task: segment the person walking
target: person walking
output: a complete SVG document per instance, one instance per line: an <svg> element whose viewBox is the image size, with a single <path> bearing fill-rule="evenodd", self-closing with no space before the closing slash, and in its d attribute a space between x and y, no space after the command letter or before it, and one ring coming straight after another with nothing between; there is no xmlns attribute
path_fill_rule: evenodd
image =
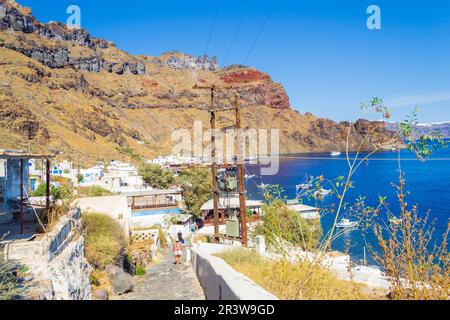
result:
<svg viewBox="0 0 450 320"><path fill-rule="evenodd" d="M184 241L182 232L180 230L177 235L178 239L181 243L182 244L184 244L185 241Z"/></svg>
<svg viewBox="0 0 450 320"><path fill-rule="evenodd" d="M173 252L175 257L175 261L174 264L181 264L181 257L183 253L182 252L182 247L181 243L179 239L177 239L173 247Z"/></svg>

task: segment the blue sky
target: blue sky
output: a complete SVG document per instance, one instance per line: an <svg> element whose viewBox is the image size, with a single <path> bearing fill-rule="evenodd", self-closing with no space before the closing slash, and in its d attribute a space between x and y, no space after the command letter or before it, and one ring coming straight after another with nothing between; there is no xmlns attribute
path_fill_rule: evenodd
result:
<svg viewBox="0 0 450 320"><path fill-rule="evenodd" d="M247 64L269 73L274 80L284 85L291 99L292 106L303 113L309 111L317 115L335 120L353 120L360 117L378 118L360 110L359 105L374 96L381 97L393 108L393 120L400 120L416 106L420 107L419 120L425 122L450 120L450 0L413 1L397 0L349 0L343 1L333 0L176 0L167 1L141 0L118 1L90 0L18 0L21 4L32 7L34 15L44 23L52 20L65 22L68 16L65 11L70 4L77 4L81 9L81 24L95 36L108 39L130 53L155 55L174 50L196 55L206 54L217 56L220 64ZM373 3L381 8L382 30L370 30L366 27L367 9ZM227 60L225 58L247 5L248 9ZM250 53L250 49L270 12L270 17ZM217 18L209 46L206 46L217 11Z"/></svg>

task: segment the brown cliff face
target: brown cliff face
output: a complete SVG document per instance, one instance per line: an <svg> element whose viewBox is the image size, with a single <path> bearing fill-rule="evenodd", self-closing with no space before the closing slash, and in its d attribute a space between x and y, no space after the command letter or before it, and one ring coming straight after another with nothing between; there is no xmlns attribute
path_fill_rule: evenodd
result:
<svg viewBox="0 0 450 320"><path fill-rule="evenodd" d="M318 119L308 112L304 115L291 109L289 98L282 85L273 82L269 75L255 69L242 66L219 67L214 58L192 56L177 52L168 53L160 57L132 56L120 50L108 41L94 38L85 30L68 30L62 23L43 24L38 21L26 10L12 1L0 0L0 148L25 148L29 146L37 151L62 151L65 158L79 158L86 162L139 155L149 157L168 154L172 150L171 135L173 130L181 128L192 130L194 121L202 121L206 129L209 124L209 95L205 92L192 89L195 84L205 85L215 83L219 86L232 86L232 90L218 90L216 107L230 107L234 101L234 92L239 92L243 105L243 124L245 128L280 129L281 152L288 153L344 150L349 123L338 123L325 119ZM362 120L352 125L350 144L355 149L369 127L376 126L376 137L364 147L369 148L390 136L386 131L383 124L374 124ZM219 124L222 128L232 127L234 120L234 113L228 111L220 113Z"/></svg>

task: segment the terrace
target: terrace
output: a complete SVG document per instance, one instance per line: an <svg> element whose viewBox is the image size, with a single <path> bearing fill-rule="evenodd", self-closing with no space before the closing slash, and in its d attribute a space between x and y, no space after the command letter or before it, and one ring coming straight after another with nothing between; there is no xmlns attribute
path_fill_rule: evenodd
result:
<svg viewBox="0 0 450 320"><path fill-rule="evenodd" d="M50 203L50 160L55 156L48 154L34 154L22 151L12 151L0 150L0 237L4 237L7 240L34 238L36 231L36 211L31 205L28 192L29 188L29 163L30 159L38 159L45 160L46 166L46 180L47 186L46 195L40 208L48 208Z"/></svg>

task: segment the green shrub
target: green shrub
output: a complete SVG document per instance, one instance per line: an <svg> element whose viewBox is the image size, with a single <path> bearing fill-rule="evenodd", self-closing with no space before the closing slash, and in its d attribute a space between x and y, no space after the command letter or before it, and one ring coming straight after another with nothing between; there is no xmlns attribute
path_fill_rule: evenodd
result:
<svg viewBox="0 0 450 320"><path fill-rule="evenodd" d="M175 180L173 172L169 170L164 170L160 165L156 164L151 164L143 162L138 166L138 173L142 176L144 181L152 187L157 188L165 189L169 187Z"/></svg>
<svg viewBox="0 0 450 320"><path fill-rule="evenodd" d="M263 235L269 245L277 245L278 239L286 241L296 246L299 246L306 250L309 250L317 246L322 236L322 228L319 220L308 220L301 218L298 213L289 209L285 202L281 200L274 200L272 203L263 207L263 216L262 214L263 223L258 225L254 231L254 235Z"/></svg>
<svg viewBox="0 0 450 320"><path fill-rule="evenodd" d="M69 184L61 184L59 187L53 186L50 187L50 194L53 198L54 200L67 199L71 198L73 194L73 187ZM38 185L38 186L31 194L31 196L37 197L41 197L46 196L46 183L42 182Z"/></svg>
<svg viewBox="0 0 450 320"><path fill-rule="evenodd" d="M98 197L110 195L114 194L110 191L102 187L98 186L91 186L89 187L78 187L77 189L79 193L80 196L91 197Z"/></svg>
<svg viewBox="0 0 450 320"><path fill-rule="evenodd" d="M83 216L83 224L85 239L85 247L86 257L89 263L98 269L104 269L110 264L117 264L124 249L126 244L124 234L121 226L108 215L96 213L85 213Z"/></svg>
<svg viewBox="0 0 450 320"><path fill-rule="evenodd" d="M180 172L179 176L177 178L177 183L183 190L183 195L185 204L188 210L197 216L201 215L200 209L203 204L210 199L211 195L212 183L212 178L210 170L206 168L195 168Z"/></svg>
<svg viewBox="0 0 450 320"><path fill-rule="evenodd" d="M145 267L143 266L138 266L136 269L136 275L139 276L145 276L147 272Z"/></svg>
<svg viewBox="0 0 450 320"><path fill-rule="evenodd" d="M18 275L17 275L20 271L20 267L18 264L6 261L5 261L0 256L0 300L10 300L21 295L23 293L23 289L21 286Z"/></svg>

